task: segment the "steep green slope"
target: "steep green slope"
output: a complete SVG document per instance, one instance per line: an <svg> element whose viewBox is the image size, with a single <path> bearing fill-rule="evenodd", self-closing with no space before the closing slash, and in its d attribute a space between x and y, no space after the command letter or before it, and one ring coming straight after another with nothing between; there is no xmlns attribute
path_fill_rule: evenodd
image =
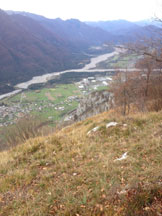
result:
<svg viewBox="0 0 162 216"><path fill-rule="evenodd" d="M162 112L157 113L139 114L122 117L111 111L99 115L73 125L62 129L47 137L40 137L28 140L25 144L18 146L10 151L0 153L0 216L13 216L28 215L32 216L61 215L107 215L126 216L161 215L162 198L161 181L162 174L161 170L162 160ZM117 125L106 128L110 122L117 122ZM120 158L127 152L125 159Z"/></svg>

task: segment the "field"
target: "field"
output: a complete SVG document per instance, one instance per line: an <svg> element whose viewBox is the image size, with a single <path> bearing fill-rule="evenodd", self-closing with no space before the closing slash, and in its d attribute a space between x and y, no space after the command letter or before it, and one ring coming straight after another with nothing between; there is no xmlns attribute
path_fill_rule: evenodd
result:
<svg viewBox="0 0 162 216"><path fill-rule="evenodd" d="M60 120L63 115L76 108L78 104L77 100L70 100L69 97L72 96L80 97L81 93L77 86L74 84L69 84L65 85L59 85L52 88L45 88L38 90L29 90L15 96L7 100L6 99L7 104L21 104L21 106L25 108L25 107L30 109L30 113L38 116L43 119L49 119L55 121Z"/></svg>
<svg viewBox="0 0 162 216"><path fill-rule="evenodd" d="M65 84L53 83L48 84L42 87L37 87L37 89L30 89L16 95L12 97L5 99L1 101L0 112L0 126L5 126L9 124L14 124L15 120L29 114L35 116L43 121L51 121L50 125L55 125L58 121L62 120L65 116L67 114L71 111L77 108L78 104L83 96L93 91L109 88L103 84L103 81L97 81L94 76L93 80L87 80L88 84L84 84L83 78L81 82L74 82ZM63 81L68 81L69 77ZM5 104L5 108L1 106Z"/></svg>
<svg viewBox="0 0 162 216"><path fill-rule="evenodd" d="M112 57L107 61L102 62L97 65L97 68L103 69L108 68L122 68L126 69L124 68L134 67L136 62L138 58L138 56L134 54L126 54L124 55L117 55Z"/></svg>

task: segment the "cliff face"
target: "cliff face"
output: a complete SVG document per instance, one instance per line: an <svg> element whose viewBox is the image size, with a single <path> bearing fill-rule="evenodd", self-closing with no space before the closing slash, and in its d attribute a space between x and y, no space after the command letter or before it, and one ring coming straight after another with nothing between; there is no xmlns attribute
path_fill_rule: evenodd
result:
<svg viewBox="0 0 162 216"><path fill-rule="evenodd" d="M70 113L68 114L70 115L66 116L65 121L80 121L92 116L108 110L111 108L112 108L113 101L113 97L111 93L106 90L101 90L103 91L99 91L93 92L87 96L82 99L79 104L77 109Z"/></svg>

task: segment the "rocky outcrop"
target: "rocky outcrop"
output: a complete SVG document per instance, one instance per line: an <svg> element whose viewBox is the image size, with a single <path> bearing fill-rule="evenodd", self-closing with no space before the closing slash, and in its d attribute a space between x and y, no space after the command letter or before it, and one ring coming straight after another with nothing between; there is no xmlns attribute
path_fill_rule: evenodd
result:
<svg viewBox="0 0 162 216"><path fill-rule="evenodd" d="M82 99L79 104L77 109L73 111L67 116L65 117L65 121L80 121L97 114L108 110L112 107L113 102L113 98L111 93L106 90L101 90L103 91L98 91L90 93L90 94Z"/></svg>

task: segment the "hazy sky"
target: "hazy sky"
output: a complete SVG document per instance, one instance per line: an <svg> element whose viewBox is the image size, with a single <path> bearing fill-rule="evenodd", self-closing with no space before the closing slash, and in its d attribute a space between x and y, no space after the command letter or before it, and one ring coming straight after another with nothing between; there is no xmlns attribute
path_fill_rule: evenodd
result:
<svg viewBox="0 0 162 216"><path fill-rule="evenodd" d="M82 20L82 21L103 20L126 19L132 21L147 19L153 17L157 12L161 6L161 13L162 11L162 0L0 0L0 8L6 10L25 11L43 15L50 18L55 18L59 17L63 19L76 18Z"/></svg>

